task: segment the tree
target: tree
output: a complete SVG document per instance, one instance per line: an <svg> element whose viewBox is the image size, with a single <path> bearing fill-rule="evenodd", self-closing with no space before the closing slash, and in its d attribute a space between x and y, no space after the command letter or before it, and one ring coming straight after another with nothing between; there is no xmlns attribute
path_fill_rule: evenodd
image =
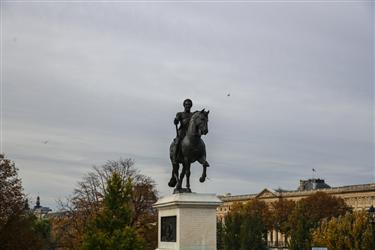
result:
<svg viewBox="0 0 375 250"><path fill-rule="evenodd" d="M350 211L350 209L345 203L343 199L334 197L322 192L316 192L316 193L306 198L299 201L294 209L288 218L288 225L290 238L290 250L296 250L311 249L311 238L312 240L311 232L314 228L318 227L321 220L325 218L328 219L333 217L337 217L344 214L348 211Z"/></svg>
<svg viewBox="0 0 375 250"><path fill-rule="evenodd" d="M232 211L225 217L225 223L224 250L258 250L267 249L267 244L266 240L267 234L267 228L269 225L270 212L265 202L254 199L244 204L238 203L234 205Z"/></svg>
<svg viewBox="0 0 375 250"><path fill-rule="evenodd" d="M337 217L346 213L346 212L352 210L348 207L343 199L335 197L323 192L316 192L316 193L300 201L304 203L308 206L308 216L312 221L314 227L318 225L321 219L326 218Z"/></svg>
<svg viewBox="0 0 375 250"><path fill-rule="evenodd" d="M267 231L266 226L263 221L261 217L252 215L245 215L241 223L240 236L240 250L267 250L267 243L266 239L267 235Z"/></svg>
<svg viewBox="0 0 375 250"><path fill-rule="evenodd" d="M134 162L130 159L121 159L117 161L109 161L100 167L94 166L92 171L87 174L79 183L72 196L68 198L65 202L60 201L60 209L65 212L63 216L56 217L53 221L54 235L60 247L68 249L76 249L81 247L86 227L89 221L93 219L103 206L103 201L106 186L113 173L117 173L124 182L130 179L133 187L131 196L133 207L131 222L131 226L137 229L139 233L146 242L146 249L154 250L157 246L157 229L156 225L157 217L157 212L152 206L157 200L157 192L155 188L155 183L151 178L141 174L134 166Z"/></svg>
<svg viewBox="0 0 375 250"><path fill-rule="evenodd" d="M286 239L288 238L288 233L290 229L288 222L288 218L295 206L295 202L290 200L285 199L281 197L276 201L271 203L270 205L270 209L272 213L271 216L271 226L270 230L272 234L272 229L283 234L284 234ZM276 238L272 240L274 240L277 246L280 244L281 238L280 240L278 234L276 234Z"/></svg>
<svg viewBox="0 0 375 250"><path fill-rule="evenodd" d="M222 221L221 220L217 220L217 228L216 226L217 232L217 241L216 246L217 250L223 250L224 248L223 237L224 239L224 226Z"/></svg>
<svg viewBox="0 0 375 250"><path fill-rule="evenodd" d="M275 202L272 202L270 208L271 206L272 214L271 219L273 226L273 228L282 233L286 235L287 235L288 230L289 232L290 230L288 227L288 218L295 206L295 202L293 201L282 198Z"/></svg>
<svg viewBox="0 0 375 250"><path fill-rule="evenodd" d="M271 228L273 224L272 221L271 212L269 209L268 205L263 201L261 201L257 199L253 199L244 204L244 205L241 212L247 215L255 217L260 218L265 227L269 229Z"/></svg>
<svg viewBox="0 0 375 250"><path fill-rule="evenodd" d="M37 249L39 250L48 247L50 232L48 222L40 220L33 214L29 211L27 201L23 192L21 179L18 176L18 170L13 162L5 158L4 155L0 155L0 248L6 250L30 250Z"/></svg>
<svg viewBox="0 0 375 250"><path fill-rule="evenodd" d="M39 248L40 250L45 249L50 249L53 244L51 237L51 223L49 219L43 218L39 218L41 219L36 218L34 223L33 227L36 233L39 237L42 246Z"/></svg>
<svg viewBox="0 0 375 250"><path fill-rule="evenodd" d="M269 209L266 203L257 199L253 199L245 204L242 209L243 219L241 225L240 242L241 240L240 250L258 250L267 249L267 228L271 228L271 223L270 218L271 218Z"/></svg>
<svg viewBox="0 0 375 250"><path fill-rule="evenodd" d="M349 212L344 215L337 218L332 218L328 220L324 220L319 227L314 230L312 234L313 242L315 246L322 246L326 247L331 250L358 250L373 249L375 248L372 244L372 231L371 224L369 221L368 215L366 211L360 211L351 213Z"/></svg>
<svg viewBox="0 0 375 250"><path fill-rule="evenodd" d="M101 249L99 250L107 249L136 250L144 250L144 243L140 236L138 235L137 230L132 227L132 212L133 208L132 201L132 186L130 178L126 183L116 171L115 171L108 181L104 197L102 210L96 214L96 217L89 222L87 227L82 246L82 250Z"/></svg>
<svg viewBox="0 0 375 250"><path fill-rule="evenodd" d="M4 155L0 155L0 230L4 227L11 217L20 212L24 209L26 201L23 192L21 180L18 176L18 170L15 166L14 162L12 162L4 157Z"/></svg>
<svg viewBox="0 0 375 250"><path fill-rule="evenodd" d="M310 245L311 240L310 231L313 226L312 222L309 218L308 213L308 208L306 204L302 202L298 202L296 206L292 213L289 217L289 223L290 233L289 231L291 237L290 242L290 250L304 250L311 249L311 243Z"/></svg>
<svg viewBox="0 0 375 250"><path fill-rule="evenodd" d="M227 214L225 218L224 231L224 250L236 250L240 249L240 232L242 219L242 215L238 212L233 211Z"/></svg>

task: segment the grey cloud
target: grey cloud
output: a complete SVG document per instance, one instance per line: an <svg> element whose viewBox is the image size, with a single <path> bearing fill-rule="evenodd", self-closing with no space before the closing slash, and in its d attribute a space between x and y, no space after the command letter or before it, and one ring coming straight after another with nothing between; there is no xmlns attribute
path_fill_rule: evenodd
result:
<svg viewBox="0 0 375 250"><path fill-rule="evenodd" d="M211 180L203 185L197 182L201 169L197 163L194 167L193 188L198 191L222 193L247 193L258 192L266 186L273 187L296 188L299 178L308 178L312 167L320 169L327 179L336 185L373 181L374 124L373 99L373 9L366 4L238 4L170 4L37 4L23 5L7 3L4 9L4 65L3 72L5 153L19 164L27 192L41 193L48 189L48 205L53 206L52 183L60 178L66 181L59 190L66 195L70 193L76 181L95 164L99 165L109 159L124 157L135 158L138 168L155 178L162 195L171 192L166 185L170 174L168 147L174 135L173 117L182 107L183 98L192 97L195 109L210 108L210 131L206 139ZM37 184L38 175L43 176L44 183ZM47 145L41 144L42 140L51 140Z"/></svg>

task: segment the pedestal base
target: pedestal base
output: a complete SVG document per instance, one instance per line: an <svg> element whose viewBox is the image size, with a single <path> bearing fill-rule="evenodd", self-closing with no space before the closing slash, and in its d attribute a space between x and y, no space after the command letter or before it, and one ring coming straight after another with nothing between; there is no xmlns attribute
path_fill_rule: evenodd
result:
<svg viewBox="0 0 375 250"><path fill-rule="evenodd" d="M223 202L213 194L179 193L159 199L153 206L158 209L158 246L157 250L216 250L216 208Z"/></svg>

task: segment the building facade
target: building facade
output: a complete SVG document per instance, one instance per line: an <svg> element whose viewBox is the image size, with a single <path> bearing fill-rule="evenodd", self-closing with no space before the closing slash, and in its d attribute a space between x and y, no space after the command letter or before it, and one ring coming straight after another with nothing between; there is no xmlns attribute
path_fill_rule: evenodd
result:
<svg viewBox="0 0 375 250"><path fill-rule="evenodd" d="M335 187L331 187L322 179L310 179L306 180L301 180L299 188L297 190L289 191L280 189L276 190L265 188L259 194L231 195L229 194L218 197L224 202L217 210L217 219L224 222L226 214L230 212L234 203L244 203L255 198L265 202L267 204L274 202L281 198L296 201L307 197L319 191L324 192L335 197L341 197L346 203L349 206L354 210L368 210L371 206L375 206L375 183ZM268 233L268 241L270 247L285 247L286 238L279 232L273 231Z"/></svg>

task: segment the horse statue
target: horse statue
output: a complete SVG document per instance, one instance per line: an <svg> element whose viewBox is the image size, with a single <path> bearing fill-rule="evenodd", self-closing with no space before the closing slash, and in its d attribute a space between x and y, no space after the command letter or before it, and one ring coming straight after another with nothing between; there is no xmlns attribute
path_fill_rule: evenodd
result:
<svg viewBox="0 0 375 250"><path fill-rule="evenodd" d="M190 168L191 164L197 161L203 166L203 171L199 181L204 182L207 175L206 170L209 164L206 160L206 152L205 145L202 139L201 140L201 135L206 135L208 132L208 117L209 111L207 111L203 110L194 112L191 117L185 137L182 139L181 144L179 148L180 150L177 155L177 162L173 160L173 141L170 147L170 158L173 166L171 179L168 184L171 188L177 186L173 193L191 192L190 185ZM182 188L182 182L186 174L186 188ZM179 176L179 164L182 164L183 168Z"/></svg>

